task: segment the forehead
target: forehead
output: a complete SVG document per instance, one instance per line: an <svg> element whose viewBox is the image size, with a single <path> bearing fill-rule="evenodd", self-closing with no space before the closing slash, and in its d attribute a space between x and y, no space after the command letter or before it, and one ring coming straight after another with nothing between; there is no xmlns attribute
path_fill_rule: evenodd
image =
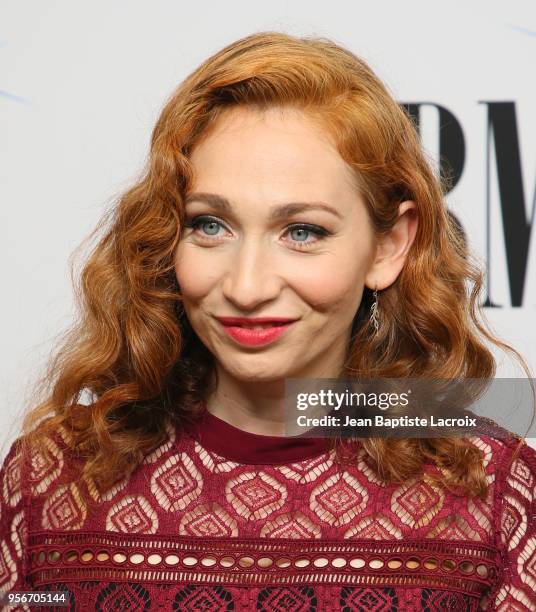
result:
<svg viewBox="0 0 536 612"><path fill-rule="evenodd" d="M339 200L357 195L355 175L339 154L328 131L302 110L287 108L271 108L263 111L247 107L237 107L224 112L201 141L194 147L190 157L194 176L193 191L214 191L239 200L241 195L261 198L292 200L299 198Z"/></svg>

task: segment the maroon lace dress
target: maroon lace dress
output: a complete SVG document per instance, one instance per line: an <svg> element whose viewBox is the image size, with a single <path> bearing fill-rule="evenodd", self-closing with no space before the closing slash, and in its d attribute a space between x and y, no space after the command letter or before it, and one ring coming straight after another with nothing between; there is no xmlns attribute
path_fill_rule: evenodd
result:
<svg viewBox="0 0 536 612"><path fill-rule="evenodd" d="M485 436L470 438L484 452L490 490L486 501L462 498L436 485L429 476L435 468L426 465L424 475L402 485L385 485L375 476L362 449L357 464L338 464L324 439L271 437L247 433L206 412L202 423L184 433L170 427L168 439L127 478L106 492L99 492L93 482L71 476L82 467L67 451L65 431L48 441L49 457L34 453L30 461L22 461L18 440L11 447L0 473L0 591L67 591L71 610L259 610L276 611L387 610L536 610L536 547L535 514L536 452L525 444L515 462L510 459L518 441ZM90 512L81 501L82 487L99 503Z"/></svg>

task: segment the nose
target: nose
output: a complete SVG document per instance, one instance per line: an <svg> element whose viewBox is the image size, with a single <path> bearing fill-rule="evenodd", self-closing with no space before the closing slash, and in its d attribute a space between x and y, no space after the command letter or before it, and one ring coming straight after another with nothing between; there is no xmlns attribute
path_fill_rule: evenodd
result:
<svg viewBox="0 0 536 612"><path fill-rule="evenodd" d="M239 310L248 311L253 310L264 302L274 299L281 292L282 280L277 271L276 265L269 252L269 248L252 235L249 240L245 239L233 254L229 261L229 267L222 285L223 296L232 303Z"/></svg>

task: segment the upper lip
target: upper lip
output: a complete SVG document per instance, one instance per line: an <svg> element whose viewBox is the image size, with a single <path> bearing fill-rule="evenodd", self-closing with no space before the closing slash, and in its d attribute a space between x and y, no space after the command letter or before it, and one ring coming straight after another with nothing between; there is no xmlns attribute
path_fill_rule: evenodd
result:
<svg viewBox="0 0 536 612"><path fill-rule="evenodd" d="M287 323L297 320L283 317L256 317L258 318L250 317L217 317L215 318L224 325L244 325L242 324L259 325L273 323Z"/></svg>

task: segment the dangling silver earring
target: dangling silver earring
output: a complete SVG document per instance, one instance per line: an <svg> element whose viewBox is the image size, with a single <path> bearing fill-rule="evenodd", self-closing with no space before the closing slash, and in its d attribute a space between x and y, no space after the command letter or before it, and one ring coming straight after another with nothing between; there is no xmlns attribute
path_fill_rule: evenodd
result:
<svg viewBox="0 0 536 612"><path fill-rule="evenodd" d="M370 308L370 319L369 319L371 323L374 327L375 333L377 333L379 329L378 308L378 293L376 288L373 293L374 300Z"/></svg>

